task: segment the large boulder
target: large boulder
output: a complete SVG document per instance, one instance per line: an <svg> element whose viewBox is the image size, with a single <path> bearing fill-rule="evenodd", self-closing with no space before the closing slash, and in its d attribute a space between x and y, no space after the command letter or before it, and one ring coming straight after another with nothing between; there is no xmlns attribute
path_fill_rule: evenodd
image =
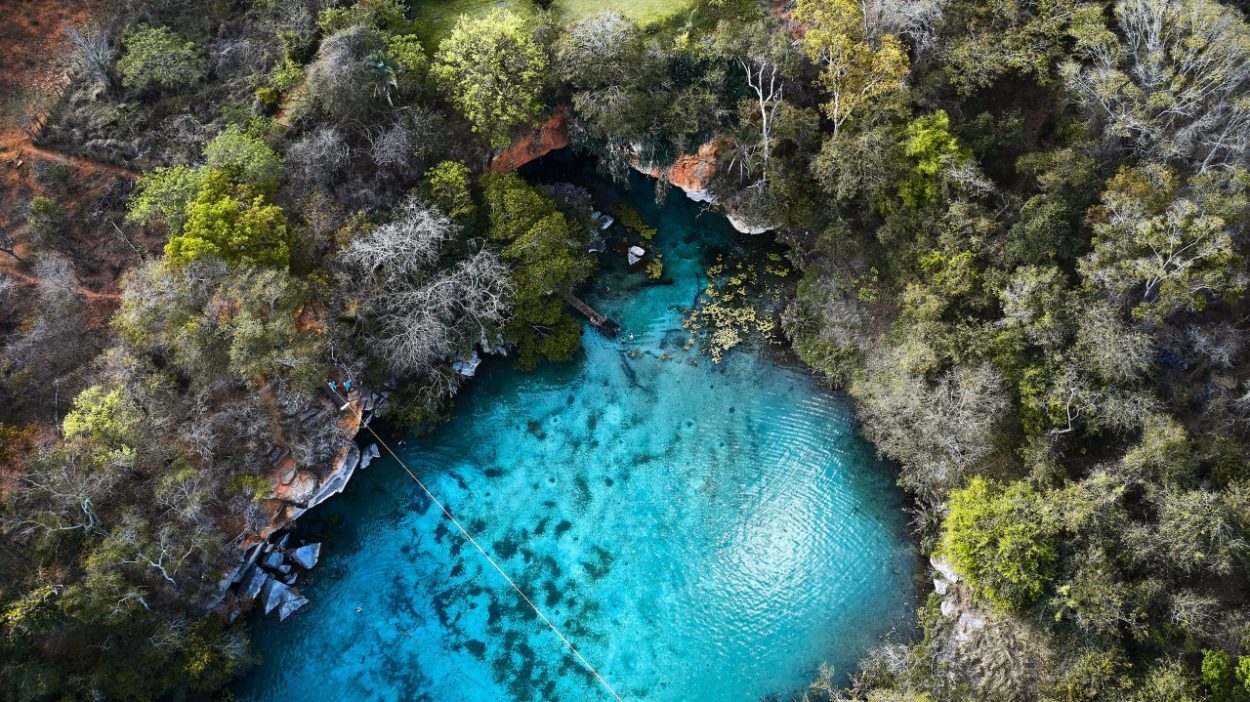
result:
<svg viewBox="0 0 1250 702"><path fill-rule="evenodd" d="M309 602L309 600L297 591L289 588L283 592L281 601L278 607L278 617L280 621L283 621L289 616L297 610Z"/></svg>
<svg viewBox="0 0 1250 702"><path fill-rule="evenodd" d="M261 558L260 563L266 570L273 571L279 571L284 559L281 553L276 550L271 550Z"/></svg>
<svg viewBox="0 0 1250 702"><path fill-rule="evenodd" d="M306 570L312 569L318 562L321 545L319 542L302 546L289 552L288 554L290 562Z"/></svg>
<svg viewBox="0 0 1250 702"><path fill-rule="evenodd" d="M250 603L258 597L266 586L272 579L267 573L258 568L254 568L246 578L240 588L240 599L246 603Z"/></svg>
<svg viewBox="0 0 1250 702"><path fill-rule="evenodd" d="M289 590L289 586L280 581L270 578L262 591L260 596L264 613L268 614L278 607L282 600L284 593Z"/></svg>

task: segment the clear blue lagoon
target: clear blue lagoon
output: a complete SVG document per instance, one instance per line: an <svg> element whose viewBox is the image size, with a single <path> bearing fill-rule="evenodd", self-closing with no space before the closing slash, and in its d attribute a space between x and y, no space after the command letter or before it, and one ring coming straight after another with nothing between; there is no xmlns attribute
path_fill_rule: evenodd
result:
<svg viewBox="0 0 1250 702"><path fill-rule="evenodd" d="M402 449L406 461L626 699L650 702L750 702L799 694L825 661L844 673L891 630L906 631L911 618L914 557L893 472L856 433L850 404L770 348L739 346L717 365L698 347L687 349L681 321L706 284L704 272L718 254L750 243L675 190L657 207L650 182L636 176L631 190L617 189L581 169L566 178L591 188L601 209L623 198L661 232L653 243L664 254L665 278L658 282L625 270L621 259L609 254L585 299L623 325L622 337L612 341L588 330L580 358L527 373L515 372L507 360L488 360L457 400L454 419ZM252 634L262 661L237 691L251 700L427 700L443 702L578 702L610 699L392 461L380 461L356 477L347 491L303 518L297 537L324 541L322 562L300 586L313 602L283 624L257 617Z"/></svg>

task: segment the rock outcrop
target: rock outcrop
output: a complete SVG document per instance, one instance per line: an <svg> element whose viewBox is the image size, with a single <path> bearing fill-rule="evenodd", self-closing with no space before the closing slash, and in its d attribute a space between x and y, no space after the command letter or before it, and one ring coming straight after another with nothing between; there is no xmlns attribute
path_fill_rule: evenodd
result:
<svg viewBox="0 0 1250 702"><path fill-rule="evenodd" d="M1054 670L1042 632L1025 620L999 615L977 598L951 563L940 557L932 557L934 591L940 596L939 608L940 616L932 624L930 650L958 682L985 695L993 695L1011 701L1037 699L1039 690Z"/></svg>
<svg viewBox="0 0 1250 702"><path fill-rule="evenodd" d="M662 168L652 164L635 163L634 168L640 172L653 177L662 179L681 190L691 199L697 202L715 203L715 199L707 189L707 185L715 171L715 163L719 148L714 140L702 145L694 155L683 154L670 166Z"/></svg>
<svg viewBox="0 0 1250 702"><path fill-rule="evenodd" d="M634 168L640 172L661 179L678 188L694 201L718 204L707 187L716 167L716 159L719 149L717 140L704 143L694 154L682 154L672 165L662 168L653 164L633 163ZM518 138L491 158L488 169L493 172L504 172L514 170L528 163L569 145L568 115L567 108L563 105L556 108L548 119L537 130ZM738 213L726 210L725 215L733 227L741 233L758 234L778 228L774 223L752 221Z"/></svg>
<svg viewBox="0 0 1250 702"><path fill-rule="evenodd" d="M233 605L230 609L230 619L237 618L245 608L258 604L266 615L277 612L278 619L284 620L309 601L293 586L300 576L315 567L319 559L320 543L307 544L288 549L290 534L286 533L275 542L267 541L255 544L247 550L245 561L225 582L221 601L233 596Z"/></svg>
<svg viewBox="0 0 1250 702"><path fill-rule="evenodd" d="M553 151L565 148L569 145L568 122L568 115L565 107L561 106L556 108L550 117L543 123L539 129L516 140L492 157L488 168L493 172L504 172L514 170Z"/></svg>
<svg viewBox="0 0 1250 702"><path fill-rule="evenodd" d="M655 165L644 165L638 162L634 162L634 168L640 172L653 177L662 179L681 190L692 200L712 204L720 204L709 190L708 185L716 170L716 160L719 148L716 140L701 145L694 155L683 154L670 166L662 168ZM737 231L747 234L759 234L778 228L775 223L754 221L722 205L721 209L730 223Z"/></svg>
<svg viewBox="0 0 1250 702"><path fill-rule="evenodd" d="M243 544L236 563L219 582L218 594L208 605L209 610L225 605L232 619L256 602L260 602L267 613L278 610L280 619L284 619L306 603L307 599L289 588L301 574L315 566L320 552L320 543L289 550L286 546L290 533L278 536L309 509L344 490L357 470L365 467L381 454L375 443L362 450L354 440L389 396L389 392L378 392L358 384L346 390L336 382L328 385L324 403L287 416L286 420L304 427L316 417L332 411L338 414L337 422L330 422L334 435L332 441L341 443L327 469L323 466L300 466L285 445L286 437L282 431L275 432L275 446L266 459L271 463L270 471L263 474L273 486L269 498L263 503L269 517L255 538Z"/></svg>

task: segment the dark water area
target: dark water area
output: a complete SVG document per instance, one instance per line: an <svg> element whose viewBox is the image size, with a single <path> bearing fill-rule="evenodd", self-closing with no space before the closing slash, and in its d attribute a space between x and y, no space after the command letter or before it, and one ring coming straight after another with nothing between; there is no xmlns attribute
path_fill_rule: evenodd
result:
<svg viewBox="0 0 1250 702"><path fill-rule="evenodd" d="M653 702L748 702L801 692L823 661L845 672L888 632L910 628L916 562L892 469L878 461L856 430L849 400L822 388L802 369L760 348L739 346L716 365L698 346L689 347L681 322L705 285L708 264L735 247L768 245L734 233L724 220L673 190L662 207L654 202L653 181L636 176L628 190L598 178L589 167L562 156L526 169L527 178L571 181L590 189L601 211L623 200L660 231L651 245L663 253L664 277L658 282L626 269L621 256L606 254L586 301L622 324L621 337L609 340L588 329L575 360L519 374L506 359L488 359L458 398L453 420L402 448L403 458L626 699ZM241 697L257 700L395 700L573 702L611 699L393 462L381 460L356 477L346 491L302 519L300 537L324 541L322 564L300 585L313 602L284 624L257 617L252 636L263 662L236 688Z"/></svg>

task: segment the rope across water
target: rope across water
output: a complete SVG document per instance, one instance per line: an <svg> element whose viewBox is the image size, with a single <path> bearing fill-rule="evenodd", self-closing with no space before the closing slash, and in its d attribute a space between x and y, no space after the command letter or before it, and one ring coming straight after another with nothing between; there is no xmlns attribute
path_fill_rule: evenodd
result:
<svg viewBox="0 0 1250 702"><path fill-rule="evenodd" d="M617 702L623 702L622 698L612 686L507 573L498 564L473 536L437 498L398 454L370 427L364 421L363 415L353 402L343 398L336 389L330 389L337 399L343 402L342 409L351 408L361 421L361 425L399 464L411 479L461 534L481 555L555 635L576 660L589 672Z"/></svg>

